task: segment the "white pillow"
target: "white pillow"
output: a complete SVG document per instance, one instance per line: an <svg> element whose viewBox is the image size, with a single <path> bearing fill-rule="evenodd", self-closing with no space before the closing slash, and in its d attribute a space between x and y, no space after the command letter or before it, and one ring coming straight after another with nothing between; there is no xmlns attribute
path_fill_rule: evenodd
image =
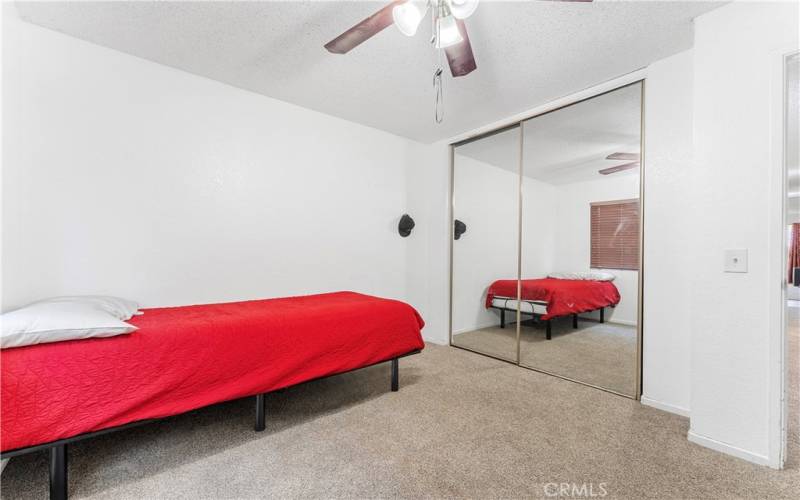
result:
<svg viewBox="0 0 800 500"><path fill-rule="evenodd" d="M589 272L555 272L548 275L551 278L573 280L582 280L605 281L612 281L617 277L613 274L608 272L596 271Z"/></svg>
<svg viewBox="0 0 800 500"><path fill-rule="evenodd" d="M35 344L96 337L106 337L125 334L135 331L137 327L121 321L107 312L90 304L71 302L56 302L35 303L20 309L3 314L0 318L2 325L2 335L0 339L0 348L20 347Z"/></svg>
<svg viewBox="0 0 800 500"><path fill-rule="evenodd" d="M111 296L90 295L88 296L69 296L55 297L35 302L34 304L53 303L74 303L92 305L102 310L123 321L126 321L134 315L140 314L138 303L133 301L117 297Z"/></svg>

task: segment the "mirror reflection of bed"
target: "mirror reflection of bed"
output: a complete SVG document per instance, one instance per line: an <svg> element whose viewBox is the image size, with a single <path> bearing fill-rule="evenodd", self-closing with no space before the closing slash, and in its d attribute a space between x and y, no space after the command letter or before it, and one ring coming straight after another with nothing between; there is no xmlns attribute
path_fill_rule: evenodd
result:
<svg viewBox="0 0 800 500"><path fill-rule="evenodd" d="M467 230L453 245L453 345L508 360L524 366L633 397L637 392L640 190L640 83L525 121L521 127L465 144L455 148L453 180L454 217L466 224Z"/></svg>

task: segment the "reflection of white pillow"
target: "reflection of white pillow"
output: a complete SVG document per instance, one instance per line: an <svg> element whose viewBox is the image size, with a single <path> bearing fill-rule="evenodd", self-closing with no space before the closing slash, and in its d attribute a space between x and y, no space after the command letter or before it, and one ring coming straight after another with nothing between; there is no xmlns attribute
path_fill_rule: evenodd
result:
<svg viewBox="0 0 800 500"><path fill-rule="evenodd" d="M85 304L93 306L102 310L123 321L126 321L134 315L139 314L139 306L136 302L118 297L108 296L95 296L64 296L51 298L35 302L34 304L53 303L68 303Z"/></svg>
<svg viewBox="0 0 800 500"><path fill-rule="evenodd" d="M0 347L5 348L26 346L35 344L96 337L106 337L129 333L136 330L136 327L122 321L105 311L92 305L73 302L45 302L35 303L20 309L3 314L0 318L2 325L2 335L0 339Z"/></svg>
<svg viewBox="0 0 800 500"><path fill-rule="evenodd" d="M612 281L617 277L613 274L608 272L596 271L589 272L555 272L548 275L550 278L574 280L582 280L605 281Z"/></svg>

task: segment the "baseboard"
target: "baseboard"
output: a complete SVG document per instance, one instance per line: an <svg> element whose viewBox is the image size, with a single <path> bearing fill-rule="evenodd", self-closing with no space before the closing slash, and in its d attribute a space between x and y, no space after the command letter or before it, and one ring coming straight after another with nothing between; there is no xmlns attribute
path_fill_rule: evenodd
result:
<svg viewBox="0 0 800 500"><path fill-rule="evenodd" d="M649 398L643 395L640 399L640 402L644 405L648 406L664 411L685 417L690 417L690 410L688 409L673 405Z"/></svg>
<svg viewBox="0 0 800 500"><path fill-rule="evenodd" d="M499 327L500 323L496 322L488 322L488 323L476 325L471 327L461 329L453 332L453 335L457 335L465 333L471 332L482 329L496 326ZM513 325L513 321L508 321L507 326Z"/></svg>
<svg viewBox="0 0 800 500"><path fill-rule="evenodd" d="M726 443L704 436L697 434L690 429L687 436L688 440L693 443L706 447L710 449L736 457L756 464L777 468L768 457L748 451Z"/></svg>
<svg viewBox="0 0 800 500"><path fill-rule="evenodd" d="M429 343L440 345L449 345L449 339L448 335L444 332L431 330L432 331L428 331L422 330L422 337L424 342Z"/></svg>
<svg viewBox="0 0 800 500"><path fill-rule="evenodd" d="M485 328L494 327L499 327L500 324L495 322L477 325L452 332L454 336L459 334L471 332ZM604 324L617 324L627 326L635 326L637 325L636 321L632 321L620 319L607 318ZM516 319L510 319L507 323L507 327L511 328L515 327ZM584 318L590 321L597 319L590 318ZM557 318L553 321L560 319L562 318ZM566 316L563 318L567 318L570 316Z"/></svg>
<svg viewBox="0 0 800 500"><path fill-rule="evenodd" d="M614 318L606 320L606 323L617 324L618 324L626 326L635 326L637 325L636 321L623 320L619 319L612 319Z"/></svg>

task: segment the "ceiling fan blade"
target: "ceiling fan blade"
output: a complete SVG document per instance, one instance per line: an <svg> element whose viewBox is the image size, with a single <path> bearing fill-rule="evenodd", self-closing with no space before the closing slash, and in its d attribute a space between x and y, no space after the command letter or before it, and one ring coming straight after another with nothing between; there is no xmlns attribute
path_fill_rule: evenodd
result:
<svg viewBox="0 0 800 500"><path fill-rule="evenodd" d="M323 46L331 53L344 54L348 52L384 29L393 23L392 10L398 4L405 0L394 0L378 11L360 22Z"/></svg>
<svg viewBox="0 0 800 500"><path fill-rule="evenodd" d="M611 160L637 161L641 160L640 159L640 154L636 153L615 152L607 156L606 159Z"/></svg>
<svg viewBox="0 0 800 500"><path fill-rule="evenodd" d="M444 49L451 71L452 77L459 77L469 74L477 68L467 30L463 20L457 20L457 24L463 39L463 41L457 44Z"/></svg>
<svg viewBox="0 0 800 500"><path fill-rule="evenodd" d="M641 167L640 166L640 163L637 161L625 164L607 168L599 170L598 172L603 175L607 175L618 172Z"/></svg>

